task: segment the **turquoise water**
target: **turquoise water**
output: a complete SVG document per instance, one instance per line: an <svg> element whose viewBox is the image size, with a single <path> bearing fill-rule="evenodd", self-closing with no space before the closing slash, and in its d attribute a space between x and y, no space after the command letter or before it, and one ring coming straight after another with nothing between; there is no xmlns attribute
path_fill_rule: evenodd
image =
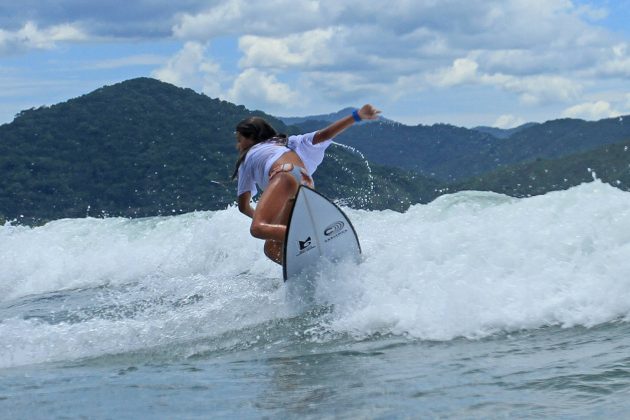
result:
<svg viewBox="0 0 630 420"><path fill-rule="evenodd" d="M247 220L234 209L149 219L65 219L36 228L6 225L0 228L0 418L150 418L269 417L310 418L473 417L560 417L583 418L625 416L630 409L630 298L630 195L596 181L569 190L526 199L515 199L491 193L465 192L443 197L430 204L415 206L405 213L347 210L363 243L364 261L323 267L317 280L316 307L300 314L287 300L280 269L263 258L258 241L248 237Z"/></svg>

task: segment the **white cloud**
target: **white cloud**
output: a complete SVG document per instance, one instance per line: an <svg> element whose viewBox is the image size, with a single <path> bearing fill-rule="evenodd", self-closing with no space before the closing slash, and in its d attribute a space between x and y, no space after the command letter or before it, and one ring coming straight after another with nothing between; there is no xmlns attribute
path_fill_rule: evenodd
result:
<svg viewBox="0 0 630 420"><path fill-rule="evenodd" d="M459 58L454 61L452 66L445 69L443 69L434 75L429 76L429 81L441 87L449 87L469 83L474 83L480 81L477 72L479 66L475 61L464 58Z"/></svg>
<svg viewBox="0 0 630 420"><path fill-rule="evenodd" d="M495 122L494 122L493 126L498 128L507 129L517 127L525 123L525 119L509 114L499 116Z"/></svg>
<svg viewBox="0 0 630 420"><path fill-rule="evenodd" d="M580 100L585 86L589 84L586 72L597 68L611 76L623 74L630 65L625 56L617 57L610 47L614 36L591 22L605 17L605 9L576 4L570 0L470 0L418 1L398 0L365 4L356 0L341 2L330 0L279 0L263 2L248 2L244 0L225 0L197 13L182 13L173 28L174 36L183 39L208 40L218 36L240 35L239 47L243 55L239 63L242 69L253 68L270 70L275 75L292 74L291 80L299 80L302 86L319 86L323 99L353 98L361 94L361 88L400 99L432 87L450 90L462 85L492 86L515 95L521 103L531 107Z"/></svg>
<svg viewBox="0 0 630 420"><path fill-rule="evenodd" d="M334 63L331 51L335 49L332 44L336 32L333 27L326 29L318 29L299 34L295 34L282 38L277 38L254 36L242 36L239 41L239 47L244 52L244 56L240 63L242 67L302 68L314 69Z"/></svg>
<svg viewBox="0 0 630 420"><path fill-rule="evenodd" d="M165 66L153 72L153 76L163 81L177 85L185 85L190 81L197 78L199 73L199 68L205 59L204 53L205 47L199 43L193 42L187 42L182 49L167 62Z"/></svg>
<svg viewBox="0 0 630 420"><path fill-rule="evenodd" d="M427 76L427 82L431 85L446 88L464 84L474 84L495 86L506 91L518 94L522 102L529 105L536 105L541 103L560 102L566 102L579 97L582 88L578 83L563 77L550 75L528 76L516 76L499 73L490 74L479 71L480 65L475 61L468 58L461 58L455 60L451 66L442 69Z"/></svg>
<svg viewBox="0 0 630 420"><path fill-rule="evenodd" d="M599 120L599 119L615 117L621 115L622 113L614 109L610 103L606 101L599 100L595 102L589 102L576 105L567 109L563 112L563 116L571 118L579 118L589 120Z"/></svg>
<svg viewBox="0 0 630 420"><path fill-rule="evenodd" d="M20 52L31 49L49 49L53 48L60 42L72 42L83 41L87 39L87 35L83 32L81 28L71 24L62 24L40 29L36 23L32 22L27 22L19 30L11 32L6 30L0 29L0 54L4 54Z"/></svg>
<svg viewBox="0 0 630 420"><path fill-rule="evenodd" d="M239 74L234 76L229 76L223 72L219 65L207 57L208 46L194 41L188 41L181 50L167 61L165 65L153 72L152 76L164 81L178 86L187 87L199 90L212 97L220 97L238 103L243 103L250 107L266 108L270 105L275 106L279 105L290 106L298 103L299 96L286 83L282 83L275 75L253 68L247 68Z"/></svg>
<svg viewBox="0 0 630 420"><path fill-rule="evenodd" d="M183 13L179 19L179 22L173 28L173 32L176 37L184 39L191 39L208 41L214 37L222 35L238 33L241 29L241 25L246 25L247 21L243 18L247 4L242 1L226 1L217 6L212 7L206 11L196 14Z"/></svg>
<svg viewBox="0 0 630 420"><path fill-rule="evenodd" d="M606 57L600 61L598 65L594 67L590 73L591 76L601 76L627 78L630 77L630 49L629 44L624 42L625 43L619 43L606 50Z"/></svg>
<svg viewBox="0 0 630 420"><path fill-rule="evenodd" d="M0 28L15 31L29 21L34 22L41 27L51 27L70 23L74 26L85 28L91 35L96 36L100 39L152 39L168 37L178 14L184 12L195 13L206 8L212 0L185 0L181 1L163 0L116 0L98 1L64 0L45 1L39 0L23 0L17 1L3 0L1 3Z"/></svg>
<svg viewBox="0 0 630 420"><path fill-rule="evenodd" d="M179 38L206 41L218 36L241 34L279 36L306 31L321 27L334 20L342 10L347 10L350 4L344 6L337 2L329 1L297 0L282 0L253 2L246 0L226 0L213 5L200 13L184 13L180 15L178 21L173 27L173 34Z"/></svg>
<svg viewBox="0 0 630 420"><path fill-rule="evenodd" d="M273 106L281 105L287 108L299 104L300 100L299 94L295 92L286 84L279 81L274 75L255 69L247 69L238 76L234 82L233 86L227 94L227 99L237 103L243 103L250 107L262 108L269 104Z"/></svg>
<svg viewBox="0 0 630 420"><path fill-rule="evenodd" d="M205 56L206 47L200 43L190 41L162 67L153 72L152 76L158 79L178 86L191 88L200 90L209 96L218 97L222 95L222 83L225 78L221 70L220 66Z"/></svg>
<svg viewBox="0 0 630 420"><path fill-rule="evenodd" d="M539 116L545 113L559 113L559 107L600 99L609 101L612 109L624 109L619 99L594 94L605 82L607 91L630 76L630 44L623 33L607 32L603 27L606 10L573 0L393 0L389 2L364 2L357 0L273 0L252 2L245 0L186 0L180 3L161 0L112 0L105 5L67 0L48 2L26 0L8 3L0 24L0 55L20 51L52 48L61 43L93 39L176 40L185 45L171 59L143 55L110 59L94 64L90 69L120 68L129 65L153 65L159 68L152 73L160 79L206 92L211 96L230 96L248 104L245 86L256 78L263 86L275 86L278 91L264 90L251 102L262 108L279 105L278 97L295 98L295 92L317 104L330 103L344 105L380 95L388 100L416 104L418 93L456 97L462 86L474 86L488 104L499 90L503 101L519 101ZM223 53L222 48L231 48L237 36L240 50ZM231 75L226 72L237 60L239 66ZM213 53L221 56L211 56L206 46L213 41ZM491 121L498 115L485 113L485 121ZM276 101L263 104L264 97Z"/></svg>
<svg viewBox="0 0 630 420"><path fill-rule="evenodd" d="M522 77L500 74L493 75L484 75L481 79L483 83L501 87L504 90L518 94L520 99L524 104L533 106L545 103L567 102L575 99L579 97L582 91L582 87L579 83L565 77L550 75L543 75Z"/></svg>

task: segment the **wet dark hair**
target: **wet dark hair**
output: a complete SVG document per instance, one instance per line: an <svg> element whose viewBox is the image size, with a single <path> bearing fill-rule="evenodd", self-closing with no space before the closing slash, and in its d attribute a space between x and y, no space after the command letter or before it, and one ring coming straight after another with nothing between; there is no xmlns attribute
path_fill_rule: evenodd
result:
<svg viewBox="0 0 630 420"><path fill-rule="evenodd" d="M286 145L287 141L287 136L284 134L278 134L276 130L265 120L263 118L254 116L242 120L236 127L236 132L249 139L253 140L254 145L262 142L273 141L281 145ZM237 160L232 178L233 179L237 178L239 168L246 156L249 148L242 152Z"/></svg>

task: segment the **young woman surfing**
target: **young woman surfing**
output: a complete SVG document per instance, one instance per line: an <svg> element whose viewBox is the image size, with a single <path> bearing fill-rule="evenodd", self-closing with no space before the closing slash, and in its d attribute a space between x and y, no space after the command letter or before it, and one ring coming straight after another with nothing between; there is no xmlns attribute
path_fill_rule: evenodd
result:
<svg viewBox="0 0 630 420"><path fill-rule="evenodd" d="M264 250L266 255L275 262L282 264L282 250L289 216L295 196L301 183L313 187L312 175L323 160L326 148L330 145L331 139L352 125L356 121L377 119L380 112L371 105L367 104L348 116L333 123L321 130L311 133L287 137L279 134L261 117L251 117L240 122L236 128L237 149L240 153L236 165L233 177L238 177L238 207L242 213L252 218L250 232L254 237L265 240ZM257 204L255 210L251 205L251 198L257 194L257 186L264 191Z"/></svg>

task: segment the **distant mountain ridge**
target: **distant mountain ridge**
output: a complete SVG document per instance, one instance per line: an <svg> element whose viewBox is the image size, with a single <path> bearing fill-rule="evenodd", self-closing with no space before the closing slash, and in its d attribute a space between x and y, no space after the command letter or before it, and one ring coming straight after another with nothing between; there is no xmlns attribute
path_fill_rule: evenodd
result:
<svg viewBox="0 0 630 420"><path fill-rule="evenodd" d="M539 124L539 123L530 122L510 129L505 129L494 127L482 126L478 126L471 129L488 134L500 139L505 139L510 137L514 134L519 132L523 130Z"/></svg>
<svg viewBox="0 0 630 420"><path fill-rule="evenodd" d="M410 126L380 122L356 127L340 135L338 141L360 149L369 160L388 166L394 166L418 172L426 176L438 178L444 182L456 182L510 165L541 159L553 159L598 148L603 145L618 143L630 138L630 117L618 117L595 121L588 121L573 119L559 119L531 125L513 133L510 137L501 139L485 132L444 124ZM314 125L308 121L299 125L305 131L314 129Z"/></svg>
<svg viewBox="0 0 630 420"><path fill-rule="evenodd" d="M347 107L333 113L313 115L298 117L276 117L288 125L301 125L308 122L333 122L338 120L351 114L356 108L352 107ZM508 138L514 134L523 130L531 127L540 123L529 122L513 128L505 129L496 127L482 126L478 126L471 129L478 132L491 135L499 139L503 139ZM379 120L381 121L398 125L407 125L381 116Z"/></svg>
<svg viewBox="0 0 630 420"><path fill-rule="evenodd" d="M561 119L538 123L528 123L512 129L502 129L490 127L477 127L470 129L444 124L410 126L388 120L380 120L367 125L360 125L340 135L337 140L362 151L368 159L380 164L415 171L429 177L433 177L447 183L457 182L508 166L541 159L553 159L593 150L603 145L612 144L630 139L630 116L591 121L575 119ZM347 115L353 108L346 108L336 113L304 117L292 121L304 131L311 131L320 127L323 121L328 121Z"/></svg>
<svg viewBox="0 0 630 420"><path fill-rule="evenodd" d="M288 125L299 125L303 124L307 122L318 122L316 123L326 122L330 123L351 115L354 110L359 109L354 107L346 107L336 112L327 114L312 115L308 116L300 117L276 117ZM382 116L378 119L382 122L387 122L396 123L396 122ZM365 121L361 123L372 123L372 121Z"/></svg>

